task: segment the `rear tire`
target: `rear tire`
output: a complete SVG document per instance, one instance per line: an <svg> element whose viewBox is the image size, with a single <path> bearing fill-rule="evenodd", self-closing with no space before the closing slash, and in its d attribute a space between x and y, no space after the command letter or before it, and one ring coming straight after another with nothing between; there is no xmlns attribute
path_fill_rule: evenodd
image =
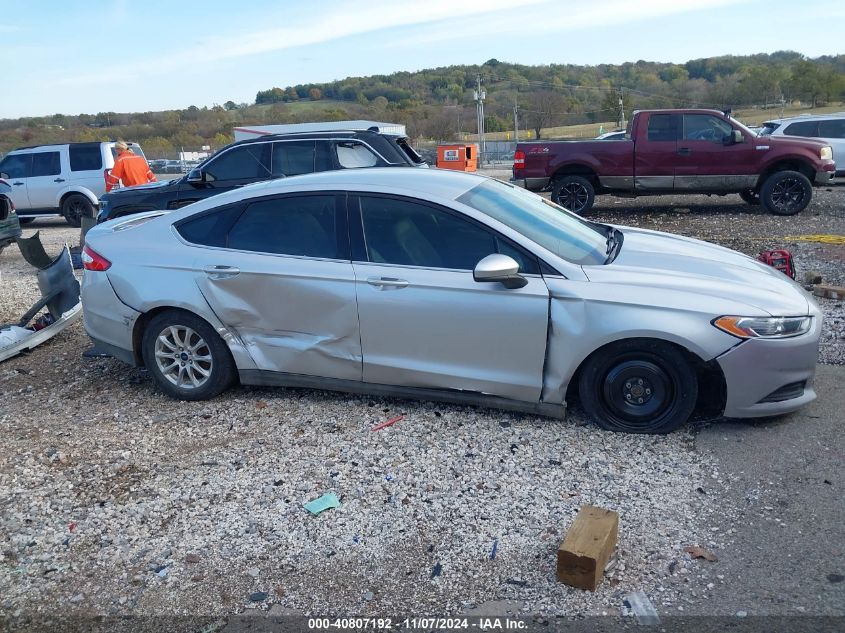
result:
<svg viewBox="0 0 845 633"><path fill-rule="evenodd" d="M554 181L551 197L552 201L577 214L579 214L590 209L594 202L595 194L595 190L591 182L587 179L581 176L573 175L561 176Z"/></svg>
<svg viewBox="0 0 845 633"><path fill-rule="evenodd" d="M94 217L94 207L90 200L85 196L81 194L72 194L65 199L62 205L62 214L70 226L77 228L81 226L81 218L84 216Z"/></svg>
<svg viewBox="0 0 845 633"><path fill-rule="evenodd" d="M582 405L592 420L602 428L616 432L662 434L671 432L686 423L695 408L698 392L697 375L679 349L668 343L654 340L629 340L614 344L600 350L589 357L582 369L578 386Z"/></svg>
<svg viewBox="0 0 845 633"><path fill-rule="evenodd" d="M160 388L173 398L194 401L213 398L229 387L236 380L235 365L228 348L214 329L205 321L193 314L179 310L169 310L153 317L146 327L142 338L141 349L144 364Z"/></svg>
<svg viewBox="0 0 845 633"><path fill-rule="evenodd" d="M760 191L760 197L763 207L769 212L775 215L785 216L794 215L802 211L809 203L812 197L812 185L807 177L796 171L787 170L774 173L767 178Z"/></svg>

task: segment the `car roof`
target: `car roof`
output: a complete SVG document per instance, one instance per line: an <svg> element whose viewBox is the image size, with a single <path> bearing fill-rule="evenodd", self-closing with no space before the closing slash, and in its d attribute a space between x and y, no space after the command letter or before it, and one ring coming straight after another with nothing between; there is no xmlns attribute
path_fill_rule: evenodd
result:
<svg viewBox="0 0 845 633"><path fill-rule="evenodd" d="M823 114L804 114L791 117L777 118L768 120L763 124L776 123L781 124L799 121L808 121L835 119L840 119L845 118L845 112L835 112L837 113Z"/></svg>

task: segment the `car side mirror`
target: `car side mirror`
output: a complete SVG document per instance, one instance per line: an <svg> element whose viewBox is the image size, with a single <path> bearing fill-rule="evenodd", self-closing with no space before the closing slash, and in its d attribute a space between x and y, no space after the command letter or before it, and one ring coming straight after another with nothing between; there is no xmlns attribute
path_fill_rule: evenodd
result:
<svg viewBox="0 0 845 633"><path fill-rule="evenodd" d="M740 130L732 130L730 134L725 137L725 145L740 144L744 142L744 136Z"/></svg>
<svg viewBox="0 0 845 633"><path fill-rule="evenodd" d="M202 183L206 181L205 173L201 169L193 169L188 173L187 178L187 183Z"/></svg>
<svg viewBox="0 0 845 633"><path fill-rule="evenodd" d="M519 265L514 259L506 255L498 254L491 254L479 261L473 271L473 277L476 282L499 282L509 289L515 289L524 287L528 282L523 276L519 275Z"/></svg>
<svg viewBox="0 0 845 633"><path fill-rule="evenodd" d="M0 179L4 179L6 180L10 179L10 177L8 173L4 172L0 172Z"/></svg>

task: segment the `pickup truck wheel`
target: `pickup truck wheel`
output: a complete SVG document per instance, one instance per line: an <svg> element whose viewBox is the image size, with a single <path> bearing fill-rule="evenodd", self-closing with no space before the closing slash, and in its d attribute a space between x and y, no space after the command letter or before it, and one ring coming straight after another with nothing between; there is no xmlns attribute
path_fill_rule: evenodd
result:
<svg viewBox="0 0 845 633"><path fill-rule="evenodd" d="M764 182L760 192L761 203L766 210L773 214L783 216L794 215L802 211L810 202L812 195L812 185L807 177L796 171L787 170L774 173Z"/></svg>
<svg viewBox="0 0 845 633"><path fill-rule="evenodd" d="M761 204L759 195L752 190L740 191L739 194L743 201L750 205L754 206L758 206Z"/></svg>
<svg viewBox="0 0 845 633"><path fill-rule="evenodd" d="M552 201L575 213L579 214L591 208L594 202L595 192L593 185L590 181L583 177L575 175L571 175L558 178L554 181L552 193L551 197Z"/></svg>
<svg viewBox="0 0 845 633"><path fill-rule="evenodd" d="M592 420L604 429L619 432L660 434L671 432L684 424L694 410L698 393L698 384L696 374L681 352L670 344L659 341L624 341L603 349L591 356L582 369L578 387L582 405Z"/></svg>
<svg viewBox="0 0 845 633"><path fill-rule="evenodd" d="M81 217L86 216L93 217L94 211L93 205L86 196L79 194L74 194L67 197L62 204L62 214L70 226L77 228L81 226Z"/></svg>

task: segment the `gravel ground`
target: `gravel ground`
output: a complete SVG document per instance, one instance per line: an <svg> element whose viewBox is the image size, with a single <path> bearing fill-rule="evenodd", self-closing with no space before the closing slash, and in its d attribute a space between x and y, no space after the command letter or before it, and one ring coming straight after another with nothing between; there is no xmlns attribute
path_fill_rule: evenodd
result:
<svg viewBox="0 0 845 633"><path fill-rule="evenodd" d="M625 593L643 589L660 610L675 610L724 581L682 550L691 544L718 551L732 540L731 530L718 527L738 511L719 500L731 485L713 457L694 450L694 427L661 438L606 434L587 424L576 408L564 422L497 411L290 389L237 388L207 404L175 402L158 393L147 374L110 359L82 359L88 340L78 323L31 353L0 364L0 437L6 449L0 453L0 617L54 613L218 615L279 605L296 613L455 614L505 600L523 614L620 614ZM601 198L589 217L705 238L751 254L776 246L793 249L799 272L818 270L827 282L844 284L843 246L785 240L785 236L845 233L845 188L818 191L812 207L796 218L774 218L729 198L652 198L633 200ZM617 510L621 516L619 565L595 594L569 588L554 581L555 550L578 508L586 502ZM0 255L0 323L13 320L38 297L34 274L13 247ZM821 300L827 319L821 362L845 364L845 314L841 302ZM59 221L37 221L49 252L79 237ZM333 491L343 504L318 516L308 515L301 504ZM373 433L374 424L404 414L396 425Z"/></svg>

